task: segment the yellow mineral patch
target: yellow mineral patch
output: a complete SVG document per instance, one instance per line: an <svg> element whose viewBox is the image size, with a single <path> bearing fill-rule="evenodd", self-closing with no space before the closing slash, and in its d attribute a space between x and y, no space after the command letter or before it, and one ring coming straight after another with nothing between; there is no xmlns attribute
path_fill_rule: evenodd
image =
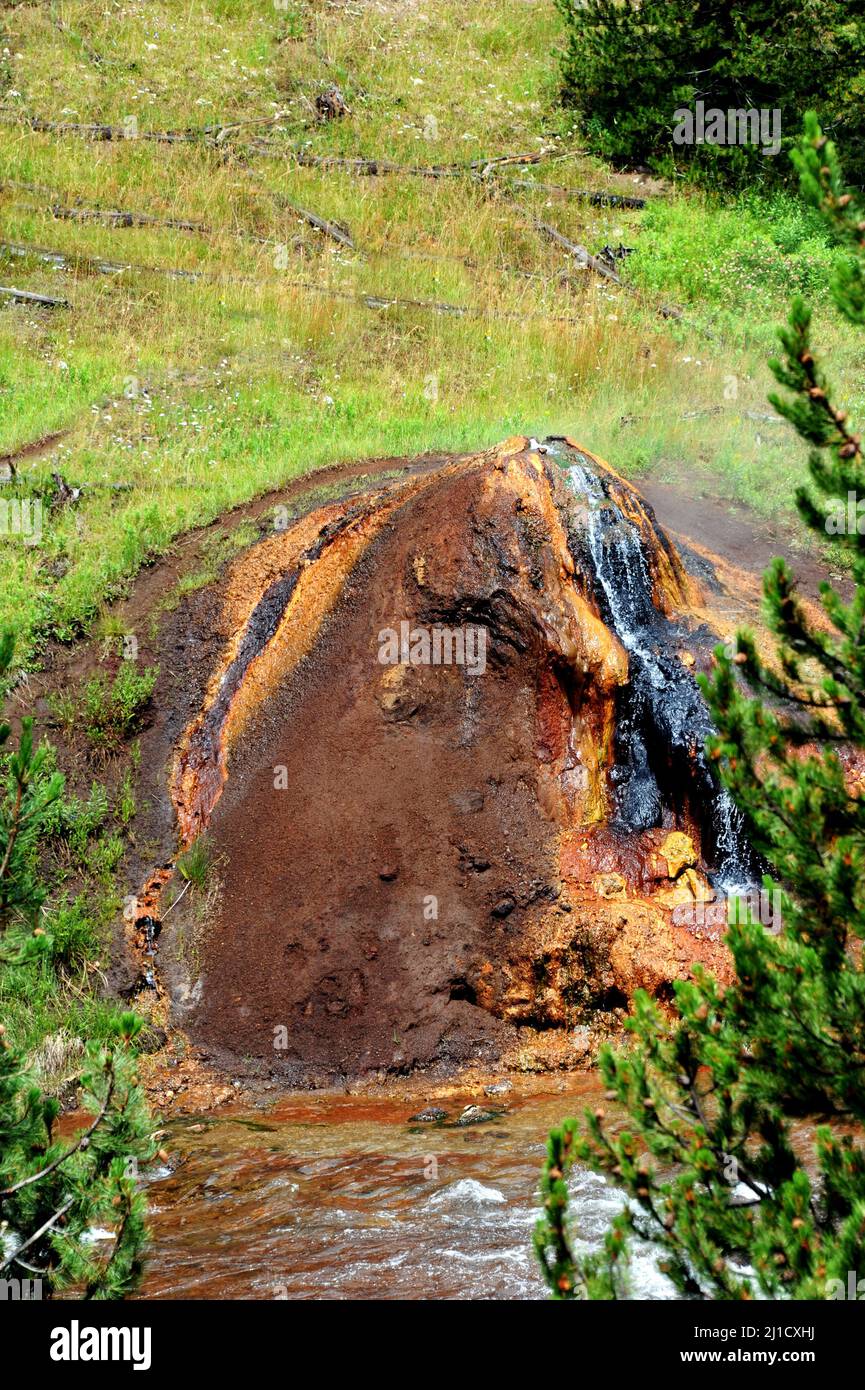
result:
<svg viewBox="0 0 865 1390"><path fill-rule="evenodd" d="M621 874L614 872L608 872L596 876L593 882L593 887L600 897L609 900L624 900L627 895L627 883Z"/></svg>
<svg viewBox="0 0 865 1390"><path fill-rule="evenodd" d="M529 441L527 437L523 436L514 436L495 446L491 452L493 458L503 461L514 455L519 454L528 447Z"/></svg>
<svg viewBox="0 0 865 1390"><path fill-rule="evenodd" d="M697 861L697 854L691 837L683 832L675 831L669 834L659 848L659 853L667 863L668 875L671 879L676 879L684 869L693 867Z"/></svg>

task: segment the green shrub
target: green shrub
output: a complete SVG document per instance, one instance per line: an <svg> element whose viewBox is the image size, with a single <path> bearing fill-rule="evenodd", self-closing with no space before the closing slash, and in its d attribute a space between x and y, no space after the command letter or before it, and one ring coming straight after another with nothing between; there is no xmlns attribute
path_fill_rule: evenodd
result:
<svg viewBox="0 0 865 1390"><path fill-rule="evenodd" d="M205 885L210 868L211 861L210 846L204 837L200 836L177 860L177 867L182 877L189 883L196 887L201 888Z"/></svg>
<svg viewBox="0 0 865 1390"><path fill-rule="evenodd" d="M88 800L84 801L76 796L58 798L49 808L44 819L44 835L46 840L54 843L55 848L66 847L70 859L77 864L82 864L86 856L89 840L102 829L109 814L109 804L106 791L101 784L93 782Z"/></svg>
<svg viewBox="0 0 865 1390"><path fill-rule="evenodd" d="M118 814L121 824L126 827L135 816L137 807L134 787L131 770L127 769L124 775L120 790L118 806Z"/></svg>
<svg viewBox="0 0 865 1390"><path fill-rule="evenodd" d="M860 182L865 176L865 18L842 0L747 0L732 7L707 0L555 0L566 24L566 46L562 56L563 101L581 112L588 141L597 152L618 163L644 162L659 170L686 170L707 181L769 181L787 175L787 159L765 157L756 145L678 145L673 142L674 111L703 101L706 108L779 110L782 144L792 146L806 110L815 109L825 125L845 140L853 155L847 173Z"/></svg>
<svg viewBox="0 0 865 1390"><path fill-rule="evenodd" d="M106 885L111 885L113 875L123 857L124 843L119 835L110 835L99 839L89 848L85 863L87 871Z"/></svg>
<svg viewBox="0 0 865 1390"><path fill-rule="evenodd" d="M32 716L23 719L17 748L8 748L11 730L7 723L0 721L0 936L7 922L27 928L35 925L46 894L38 872L39 844L45 818L63 793L63 776L48 767L48 749L34 746ZM10 667L14 644L12 634L0 634L0 679Z"/></svg>
<svg viewBox="0 0 865 1390"><path fill-rule="evenodd" d="M95 676L86 684L83 702L82 721L88 736L95 745L107 748L115 748L139 726L142 713L152 694L158 674L157 668L149 667L139 672L133 663L124 662L110 685L103 676Z"/></svg>
<svg viewBox="0 0 865 1390"><path fill-rule="evenodd" d="M132 1290L141 1278L147 1202L139 1183L139 1165L152 1160L155 1151L149 1115L137 1075L135 1041L143 1024L131 1013L104 1018L104 1006L84 995L78 1021L84 1025L89 1008L99 1017L98 1037L83 1045L77 1031L42 1029L29 1066L21 1049L10 1040L7 1018L22 1026L37 1013L48 1022L49 1001L56 988L55 963L75 964L93 945L92 928L80 898L47 912L38 862L49 830L69 829L69 803L60 804L64 778L53 769L50 749L33 747L32 719L26 717L15 748L9 724L0 724L0 999L4 1012L0 1030L0 1279L38 1277L44 1297L75 1287L87 1298L118 1298ZM78 1081L86 1126L72 1139L57 1135L59 1101L44 1090L46 1082ZM0 681L9 669L15 644L10 633L0 634ZM110 1228L108 1245L91 1240L95 1226ZM107 805L93 797L92 823L104 815ZM107 841L106 872L114 853L113 841Z"/></svg>
<svg viewBox="0 0 865 1390"><path fill-rule="evenodd" d="M87 960L98 946L96 927L83 895L78 895L73 901L63 903L49 913L47 920L48 930L51 940L53 958L56 964L73 968Z"/></svg>
<svg viewBox="0 0 865 1390"><path fill-rule="evenodd" d="M641 232L635 255L629 263L629 277L644 289L724 312L724 329L731 333L746 324L750 333L758 333L778 304L788 299L791 290L825 298L838 253L816 215L782 189L768 196L751 191L723 201L691 191L688 195L653 201L641 216Z"/></svg>

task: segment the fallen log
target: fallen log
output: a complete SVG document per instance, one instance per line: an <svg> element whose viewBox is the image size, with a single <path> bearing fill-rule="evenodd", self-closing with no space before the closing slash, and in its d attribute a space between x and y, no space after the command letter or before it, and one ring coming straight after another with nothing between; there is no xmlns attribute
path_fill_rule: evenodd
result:
<svg viewBox="0 0 865 1390"><path fill-rule="evenodd" d="M154 227L191 232L206 236L212 235L212 229L205 224L178 218L164 218L122 209L107 209L65 206L53 203L48 210L55 219L79 222L96 222L115 227Z"/></svg>
<svg viewBox="0 0 865 1390"><path fill-rule="evenodd" d="M436 179L454 177L483 178L496 168L517 164L536 164L550 157L548 150L516 155L505 155L467 162L435 165L414 165L402 164L386 158L319 155L274 141L257 140L251 143L256 152L273 157L287 157L302 167L343 170L359 176L402 175Z"/></svg>
<svg viewBox="0 0 865 1390"><path fill-rule="evenodd" d="M202 143L218 148L234 133L246 127L271 125L283 117L284 113L271 116L182 129L140 129L136 126L94 122L65 122L49 120L17 111L0 108L0 122L7 124L25 124L36 132L72 136L99 142L138 140L169 144Z"/></svg>
<svg viewBox="0 0 865 1390"><path fill-rule="evenodd" d="M495 310L473 305L460 305L447 302L412 299L397 296L339 290L331 286L304 281L287 281L287 286L304 292L342 301L358 303L369 309L403 308L461 317L488 318L492 320L523 323L531 321L537 322L578 324L583 321L574 315L560 315L548 314L541 311Z"/></svg>
<svg viewBox="0 0 865 1390"><path fill-rule="evenodd" d="M281 282L287 287L345 302L355 302L371 309L406 308L454 316L468 316L513 322L538 321L552 323L580 323L580 319L572 315L547 313L543 311L506 311L439 301L420 300L393 295L351 291L305 281L287 279ZM246 275L227 275L216 272L190 271L174 267L97 259L75 252L66 252L44 247L0 241L0 252L23 258L31 256L61 268L79 265L107 274L126 272L163 275L167 277L224 284L262 285L266 283L278 284L280 280L266 281Z"/></svg>
<svg viewBox="0 0 865 1390"><path fill-rule="evenodd" d="M273 140L253 139L249 144L255 152L275 157L287 156L301 166L340 169L360 175L400 174L430 178L459 177L488 177L492 171L506 167L534 165L550 159L560 159L582 151L557 152L546 149L441 165L404 165L386 158L316 155L304 149ZM9 124L27 124L33 131L62 135L72 135L99 142L124 141L134 139L171 144L199 142L218 149L231 136L245 128L272 125L285 118L285 111L268 116L172 130L141 129L102 123L62 122L0 109L0 121ZM619 206L642 206L644 200L631 200L625 195L589 194L588 200L599 199L598 205ZM532 185L566 192L568 196L580 196L580 190L561 190L556 186Z"/></svg>
<svg viewBox="0 0 865 1390"><path fill-rule="evenodd" d="M331 222L312 211L279 196L278 205L293 212L308 224L347 248L354 250L355 244L347 228L337 223Z"/></svg>
<svg viewBox="0 0 865 1390"><path fill-rule="evenodd" d="M217 145L224 143L230 134L247 127L274 125L284 118L289 112L281 110L267 117L248 118L213 126L207 126L202 128L203 135L213 137Z"/></svg>
<svg viewBox="0 0 865 1390"><path fill-rule="evenodd" d="M50 248L4 241L0 241L0 252L20 258L32 257L62 269L78 264L102 274L117 274L129 271L158 274L180 279L197 280L203 278L202 273L175 267L155 266L95 258L82 253L60 251Z"/></svg>
<svg viewBox="0 0 865 1390"><path fill-rule="evenodd" d="M618 194L610 192L585 190L554 184L540 183L530 179L524 180L509 180L507 187L527 191L536 191L548 196L566 198L571 200L584 202L592 206L618 208L630 210L639 210L645 208L647 199L639 196Z"/></svg>
<svg viewBox="0 0 865 1390"><path fill-rule="evenodd" d="M275 239L251 231L234 228L217 228L190 218L178 217L161 217L132 210L81 206L70 206L50 200L47 205L28 205L33 212L47 213L57 219L79 222L96 222L112 227L152 227L183 231L210 238L221 235L246 238L261 244L267 244ZM10 180L0 183L0 188L6 188L39 194L52 199L56 198L58 190L52 187Z"/></svg>
<svg viewBox="0 0 865 1390"><path fill-rule="evenodd" d="M580 264L584 265L597 274L620 286L624 284L621 277L610 267L598 258L591 255L585 247L572 241L550 224L540 219L531 217L532 225L540 232L575 257Z"/></svg>
<svg viewBox="0 0 865 1390"><path fill-rule="evenodd" d="M191 143L208 138L210 127L183 131L133 130L124 126L94 123L55 122L36 117L24 118L31 129L37 132L64 135L72 135L98 142L124 141L136 139L168 144Z"/></svg>
<svg viewBox="0 0 865 1390"><path fill-rule="evenodd" d="M359 174L374 175L388 173L401 173L434 178L443 177L484 176L494 169L508 166L537 164L552 157L553 152L546 150L501 155L462 163L420 166L402 165L391 160L374 157L349 157L320 155L277 141L251 140L251 147L259 153L292 158L301 166L340 168ZM59 122L13 112L8 115L0 110L0 121L13 124L26 123L33 131L64 135L74 135L100 142L136 139L170 144L200 142L219 146L233 133L245 127L271 125L283 118L284 112L272 116L176 130L136 129L103 123Z"/></svg>
<svg viewBox="0 0 865 1390"><path fill-rule="evenodd" d="M192 232L206 237L218 235L220 231L206 224L189 219L175 218L162 218L129 210L74 207L52 204L48 210L55 219L82 222L97 222L116 227L154 227ZM355 244L347 228L324 218L314 212L286 199L279 198L279 205L299 216L311 226L350 249L355 249ZM240 235L259 242L267 242L274 239L247 231L240 231ZM232 230L231 235L239 234Z"/></svg>
<svg viewBox="0 0 865 1390"><path fill-rule="evenodd" d="M70 302L64 298L58 298L16 288L0 286L0 297L15 302L50 308L71 308Z"/></svg>
<svg viewBox="0 0 865 1390"><path fill-rule="evenodd" d="M435 178L454 177L466 171L452 166L422 166L402 165L387 159L313 155L304 151L289 151L289 156L301 167L343 170L359 176L376 176L388 174L402 174L421 177ZM269 148L263 151L257 141L256 149L263 153L275 153Z"/></svg>
<svg viewBox="0 0 865 1390"><path fill-rule="evenodd" d="M526 165L537 164L550 157L553 151L549 150L541 150L526 153L496 156L483 160L470 161L468 167L486 172L493 168L511 165Z"/></svg>
<svg viewBox="0 0 865 1390"><path fill-rule="evenodd" d="M624 282L616 271L599 258L592 255L581 244L573 242L556 228L542 220L533 217L514 204L528 218L536 229L572 255L579 264L615 284L642 303L648 302L637 288ZM672 318L684 321L682 310L674 305L662 303L651 305L663 318ZM715 337L707 330L701 329L708 337Z"/></svg>
<svg viewBox="0 0 865 1390"><path fill-rule="evenodd" d="M263 244L276 243L276 236L267 237L242 228L219 228L188 218L163 218L128 209L100 208L50 202L46 205L29 205L33 211L49 214L57 219L78 222L95 222L112 227L154 227L185 231L209 238L223 236L248 239ZM349 229L342 224L332 222L268 189L268 195L280 209L289 210L349 249L357 250ZM0 183L0 188L7 188L54 197L59 192L55 188L18 181L8 180ZM479 266L476 260L455 255L441 255L441 259L453 260L474 269ZM532 279L532 273L510 266L497 268ZM366 254L385 254L389 243L383 246L365 249ZM396 254L413 255L411 251L397 247ZM424 257L436 259L434 252L427 252Z"/></svg>

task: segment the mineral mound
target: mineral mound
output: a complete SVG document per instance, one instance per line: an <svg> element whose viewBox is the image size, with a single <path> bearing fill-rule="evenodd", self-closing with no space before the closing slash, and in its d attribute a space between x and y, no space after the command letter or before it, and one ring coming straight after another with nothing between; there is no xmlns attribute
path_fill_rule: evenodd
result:
<svg viewBox="0 0 865 1390"><path fill-rule="evenodd" d="M618 1026L636 987L664 999L698 959L723 969L722 933L704 909L758 874L738 818L702 752L710 722L694 677L718 639L711 571L684 562L634 488L572 439L517 440L373 487L363 495L324 503L260 540L235 561L222 587L216 634L220 650L199 708L176 746L170 784L182 848L206 832L218 867L218 885L193 953L176 947L183 911L163 934L160 963L184 1027L217 1056L250 1059L291 1084L419 1067L447 1069L470 1060L505 1066L573 1066L602 1032Z"/></svg>

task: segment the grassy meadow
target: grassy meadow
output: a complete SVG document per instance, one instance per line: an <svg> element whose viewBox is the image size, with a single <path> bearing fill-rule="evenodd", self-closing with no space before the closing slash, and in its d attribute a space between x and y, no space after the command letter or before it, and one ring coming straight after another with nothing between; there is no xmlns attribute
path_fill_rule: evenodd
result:
<svg viewBox="0 0 865 1390"><path fill-rule="evenodd" d="M0 620L16 623L20 663L37 666L42 643L83 633L148 557L164 551L183 530L306 471L340 460L481 446L513 432L573 431L626 472L704 478L707 488L772 511L784 507L804 464L785 427L749 418L768 411L766 358L791 290L801 285L822 303L832 255L810 217L789 197L724 206L650 182L645 210L599 207L531 184L641 194L642 182L580 154L578 136L556 106L558 21L552 0L352 0L222 0L218 3L68 0L0 8L0 284L62 298L70 307L0 306L0 457L62 431L50 449L21 457L3 496L41 497L46 505L40 545L6 534L0 545ZM442 165L543 151L543 162L437 179L394 173L373 177L298 163L298 152ZM533 224L539 218L595 253L606 244L634 247L623 271L638 297L581 268ZM855 405L856 357L827 312L824 334ZM93 141L72 129L35 131L32 118L71 127L99 122L138 132L138 138ZM314 99L335 81L350 110L340 119L320 120ZM84 492L75 506L48 510L54 471ZM313 228L293 209L299 206L349 230L352 247ZM105 215L118 209L152 220L124 226ZM150 131L190 132L175 144L146 139ZM683 321L660 317L661 301L681 305Z"/></svg>

